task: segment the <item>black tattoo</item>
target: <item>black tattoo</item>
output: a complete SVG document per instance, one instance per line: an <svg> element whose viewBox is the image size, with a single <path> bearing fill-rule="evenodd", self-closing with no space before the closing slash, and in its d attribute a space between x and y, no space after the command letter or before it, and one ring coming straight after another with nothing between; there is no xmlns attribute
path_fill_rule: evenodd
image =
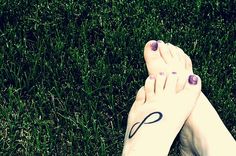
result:
<svg viewBox="0 0 236 156"><path fill-rule="evenodd" d="M151 124L157 122L162 119L163 115L161 112L154 112L145 117L143 121L141 123L139 122L135 123L130 130L129 135L129 139L131 139L136 133L143 124ZM158 118L156 120L148 122L145 122L148 118L156 114L159 114ZM139 125L134 131L133 133L133 129L138 123Z"/></svg>

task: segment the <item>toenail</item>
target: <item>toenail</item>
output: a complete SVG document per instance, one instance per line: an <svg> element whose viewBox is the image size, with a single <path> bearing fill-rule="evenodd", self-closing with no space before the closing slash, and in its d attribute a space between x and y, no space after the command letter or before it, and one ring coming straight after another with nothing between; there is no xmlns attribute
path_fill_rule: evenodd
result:
<svg viewBox="0 0 236 156"><path fill-rule="evenodd" d="M154 51L156 51L158 47L158 45L157 41L155 41L151 43L151 49Z"/></svg>
<svg viewBox="0 0 236 156"><path fill-rule="evenodd" d="M164 75L164 72L160 72L159 75Z"/></svg>
<svg viewBox="0 0 236 156"><path fill-rule="evenodd" d="M177 74L177 72L172 72L172 74Z"/></svg>
<svg viewBox="0 0 236 156"><path fill-rule="evenodd" d="M189 84L196 85L198 81L198 77L194 75L190 75L188 80Z"/></svg>
<svg viewBox="0 0 236 156"><path fill-rule="evenodd" d="M155 76L151 75L148 77L152 80L156 79L155 78Z"/></svg>

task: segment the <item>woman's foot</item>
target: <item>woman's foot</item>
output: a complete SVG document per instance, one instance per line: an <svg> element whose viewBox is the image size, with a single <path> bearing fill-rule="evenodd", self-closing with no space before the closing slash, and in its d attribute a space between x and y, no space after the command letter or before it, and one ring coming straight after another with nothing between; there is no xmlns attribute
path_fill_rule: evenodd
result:
<svg viewBox="0 0 236 156"><path fill-rule="evenodd" d="M172 73L167 76L165 72L160 72L154 76L149 76L145 82L145 86L140 89L137 94L136 99L129 113L128 121L123 152L123 155L133 156L142 156L146 155L151 156L153 155L166 156L168 153L172 143L176 136L179 132L195 105L196 100L200 94L201 86L201 81L199 77L195 75L190 75L185 81L183 89L177 93L176 91L177 87L177 83L179 79L179 75L176 71L172 71Z"/></svg>
<svg viewBox="0 0 236 156"><path fill-rule="evenodd" d="M234 151L231 150L235 148L235 143L232 137L220 119L217 113L203 93L202 92L197 101L197 104L193 111L190 115L181 131L180 137L181 145L180 150L182 154L187 156L196 155L220 155L227 155L228 151L231 155ZM183 81L187 75L193 73L192 68L192 64L190 58L179 48L170 44L166 44L160 40L159 42L153 41L149 41L146 45L144 51L144 55L148 70L150 75L158 73L161 71L166 71L170 72L172 70L178 71L182 75L179 79L177 86L177 90L181 90L183 86ZM224 143L229 143L229 147L221 148L225 146ZM178 60L178 63L174 63ZM220 139L223 142L219 142ZM223 136L220 135L223 134Z"/></svg>

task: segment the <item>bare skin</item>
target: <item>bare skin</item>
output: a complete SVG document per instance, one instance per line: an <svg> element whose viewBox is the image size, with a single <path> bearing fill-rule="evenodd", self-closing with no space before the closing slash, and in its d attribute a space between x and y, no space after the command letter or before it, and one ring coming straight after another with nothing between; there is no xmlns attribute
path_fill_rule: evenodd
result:
<svg viewBox="0 0 236 156"><path fill-rule="evenodd" d="M129 113L127 128L125 137L125 141L123 151L123 156L142 156L146 155L151 156L167 156L171 146L176 136L179 132L195 105L196 101L200 94L201 86L201 81L199 77L195 75L191 75L185 80L183 88L177 93L177 87L179 76L179 74L174 71L168 75L163 72L157 73L159 74L149 76L145 82L145 86L140 89L137 94L136 99Z"/></svg>
<svg viewBox="0 0 236 156"><path fill-rule="evenodd" d="M227 129L224 125L219 116L208 100L202 92L197 101L196 107L193 110L183 127L180 134L181 148L181 154L185 156L193 156L195 155L208 156L236 155L236 144L234 139ZM144 51L144 56L146 63L148 69L149 75L157 74L161 71L167 71L167 73L171 73L173 70L178 72L180 76L177 86L177 92L183 88L186 76L193 73L191 60L183 51L183 50L171 44L166 44L160 40L157 45L155 41L149 41L146 45Z"/></svg>

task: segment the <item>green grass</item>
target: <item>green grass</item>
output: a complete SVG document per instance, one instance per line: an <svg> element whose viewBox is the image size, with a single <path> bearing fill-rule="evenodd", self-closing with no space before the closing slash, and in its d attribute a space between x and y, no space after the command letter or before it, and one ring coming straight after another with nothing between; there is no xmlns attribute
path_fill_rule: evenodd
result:
<svg viewBox="0 0 236 156"><path fill-rule="evenodd" d="M52 0L48 1L44 0L31 1L25 0L0 0L0 90L0 155L57 155L106 155L120 155L122 147L128 112L133 102L136 91L142 86L147 75L143 57L143 48L146 42L152 39L159 39L180 46L192 59L195 72L203 79L203 90L218 112L232 135L236 138L236 65L236 39L235 32L236 28L235 17L236 13L235 9L236 5L235 1L223 1L213 0L209 2L201 1L181 3L173 0L157 1L152 0L142 1L96 1ZM176 140L170 155L178 155L178 140Z"/></svg>

